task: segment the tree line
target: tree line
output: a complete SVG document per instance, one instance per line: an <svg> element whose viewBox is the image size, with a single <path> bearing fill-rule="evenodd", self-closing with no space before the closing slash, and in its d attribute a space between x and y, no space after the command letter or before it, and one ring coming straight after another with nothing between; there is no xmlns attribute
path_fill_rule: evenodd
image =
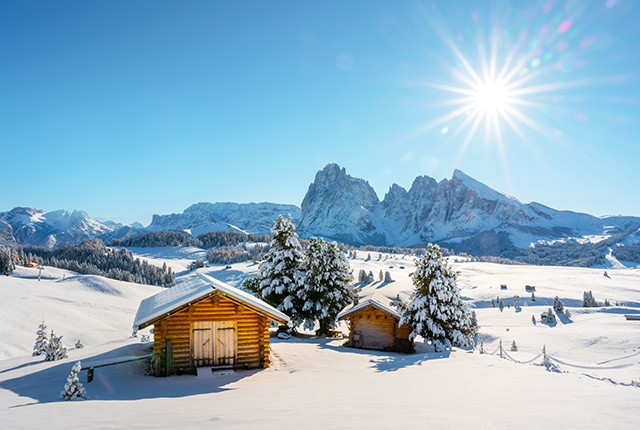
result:
<svg viewBox="0 0 640 430"><path fill-rule="evenodd" d="M235 232L214 232L204 233L195 237L186 232L178 231L160 231L158 232L149 232L126 238L116 239L111 239L110 246L133 247L154 247L177 246L191 246L205 249L236 245L249 242L268 242L272 238L267 235L260 235Z"/></svg>
<svg viewBox="0 0 640 430"><path fill-rule="evenodd" d="M170 268L165 265L161 268L135 257L127 249L115 249L107 248L100 239L88 239L78 245L54 249L32 246L23 246L11 249L9 253L13 265L29 266L33 263L70 270L78 273L96 275L123 281L166 287L175 286L175 275ZM1 250L0 255L4 255Z"/></svg>

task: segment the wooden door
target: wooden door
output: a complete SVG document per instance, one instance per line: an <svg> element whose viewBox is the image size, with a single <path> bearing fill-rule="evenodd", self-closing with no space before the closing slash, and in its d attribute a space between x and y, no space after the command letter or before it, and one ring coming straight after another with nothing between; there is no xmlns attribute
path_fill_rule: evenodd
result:
<svg viewBox="0 0 640 430"><path fill-rule="evenodd" d="M214 359L216 365L234 365L236 356L236 334L235 323L232 321L222 321L216 323L215 327L216 329L214 353L215 361Z"/></svg>
<svg viewBox="0 0 640 430"><path fill-rule="evenodd" d="M197 367L214 365L214 339L213 332L214 334L215 323L211 321L200 321L194 322L193 331L193 351L194 365Z"/></svg>

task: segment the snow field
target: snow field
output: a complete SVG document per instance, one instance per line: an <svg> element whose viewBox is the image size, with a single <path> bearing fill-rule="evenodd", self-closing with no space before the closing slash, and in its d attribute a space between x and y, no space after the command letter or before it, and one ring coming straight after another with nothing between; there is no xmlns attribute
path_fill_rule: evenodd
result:
<svg viewBox="0 0 640 430"><path fill-rule="evenodd" d="M640 323L623 319L625 314L640 314L640 270L608 269L609 278L604 277L602 269L497 265L486 263L451 263L460 273L458 280L464 300L476 311L485 350L493 353L501 338L508 355L523 362L540 353L544 344L549 355L569 364L559 364L560 373L546 371L542 366L517 364L497 356L456 349L447 353L424 353L431 348L418 343L418 353L409 355L353 349L341 346L344 340L297 338L285 341L272 339L272 368L260 371L242 371L212 378L185 376L158 378L143 375L144 363L134 362L96 369L95 381L87 385L84 370L79 377L87 390L89 401L63 402L57 400L73 364L82 359L83 365L148 353L148 346L128 337L139 301L159 291L158 287L143 286L48 268L42 273L50 278L38 282L36 269L19 268L13 277L0 277L1 328L5 341L0 344L0 420L6 428L67 428L80 425L90 428L124 428L209 427L249 429L350 428L537 428L555 424L567 428L637 428L640 417L640 388L630 385L640 381ZM395 282L358 285L362 296L376 292L390 297L413 289L409 275L415 268L411 255L378 261L376 252L366 262L367 252L357 251L357 259L349 261L356 276L360 269L373 272L376 281L380 270L390 271ZM49 328L62 335L70 357L56 363L30 356L38 324L44 318ZM236 285L258 270L250 263L206 267L197 270ZM539 314L549 308L557 294L572 313L570 320L559 319L555 327L539 323ZM623 307L581 308L583 290L592 290L597 301L624 302ZM506 306L516 293L522 298L521 310ZM491 307L491 299L499 295L506 305L502 311ZM524 289L527 284L536 286L536 303ZM72 347L78 337L88 346L79 350ZM516 341L519 352L509 351L512 339Z"/></svg>

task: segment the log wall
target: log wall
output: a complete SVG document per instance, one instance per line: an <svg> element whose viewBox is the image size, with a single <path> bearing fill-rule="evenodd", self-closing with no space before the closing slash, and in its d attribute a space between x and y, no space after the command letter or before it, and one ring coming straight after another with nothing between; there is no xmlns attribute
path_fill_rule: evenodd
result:
<svg viewBox="0 0 640 430"><path fill-rule="evenodd" d="M406 325L398 326L399 320L393 316L373 307L368 307L357 313L349 316L350 324L350 333L349 338L351 346L369 349L393 349L398 340L409 342L408 338L411 331L410 327Z"/></svg>
<svg viewBox="0 0 640 430"><path fill-rule="evenodd" d="M158 373L171 374L177 372L184 372L194 368L193 357L193 322L198 321L235 321L237 344L235 366L253 368L268 367L270 350L269 335L269 318L217 294L200 301L155 323L154 328L154 351L158 356L162 355L167 341L171 341L172 357L167 357L168 367L164 372L160 368Z"/></svg>

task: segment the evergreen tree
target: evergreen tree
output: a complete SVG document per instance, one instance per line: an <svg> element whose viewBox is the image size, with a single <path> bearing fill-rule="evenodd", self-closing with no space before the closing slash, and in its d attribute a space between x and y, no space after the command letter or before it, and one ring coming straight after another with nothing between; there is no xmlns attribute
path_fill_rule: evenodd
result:
<svg viewBox="0 0 640 430"><path fill-rule="evenodd" d="M564 311L564 316L565 314L566 318L570 319L571 317L571 313L569 309L567 307Z"/></svg>
<svg viewBox="0 0 640 430"><path fill-rule="evenodd" d="M378 275L379 281L379 282L383 282L384 278L384 275L382 270L379 271L379 277Z"/></svg>
<svg viewBox="0 0 640 430"><path fill-rule="evenodd" d="M69 400L86 399L86 391L79 379L78 375L81 369L81 362L79 361L74 364L68 377L65 385L63 390L60 394L59 398L62 400Z"/></svg>
<svg viewBox="0 0 640 430"><path fill-rule="evenodd" d="M393 282L393 280L389 271L386 271L384 277L384 281L385 283L389 283Z"/></svg>
<svg viewBox="0 0 640 430"><path fill-rule="evenodd" d="M46 331L47 327L44 321L39 325L36 335L37 337L34 346L32 356L39 356L46 353L48 343L48 339Z"/></svg>
<svg viewBox="0 0 640 430"><path fill-rule="evenodd" d="M75 347L77 349L85 348L83 347L86 346L82 343L80 339L76 342Z"/></svg>
<svg viewBox="0 0 640 430"><path fill-rule="evenodd" d="M15 270L15 266L11 251L8 247L0 246L0 275L9 275Z"/></svg>
<svg viewBox="0 0 640 430"><path fill-rule="evenodd" d="M327 335L335 325L337 315L345 306L351 302L351 288L349 284L352 280L351 270L348 261L335 243L327 243L321 238L312 237L309 242L308 247L305 253L305 258L300 266L298 281L300 288L297 295L303 302L302 313L305 323L305 328L309 329L313 327L317 319L320 327L318 331L318 335Z"/></svg>
<svg viewBox="0 0 640 430"><path fill-rule="evenodd" d="M366 273L365 270L361 269L359 272L358 278L358 282L362 283L366 283L368 278Z"/></svg>
<svg viewBox="0 0 640 430"><path fill-rule="evenodd" d="M302 307L297 295L298 285L296 278L299 267L303 257L301 246L290 215L286 218L279 214L271 231L273 235L268 252L259 266L259 296L270 304L289 315L295 326L302 321L299 312Z"/></svg>
<svg viewBox="0 0 640 430"><path fill-rule="evenodd" d="M470 344L473 333L470 318L470 313L462 301L459 290L456 285L456 274L451 268L443 257L439 247L435 245L429 244L424 256L416 261L416 271L411 274L415 288L409 303L401 305L403 312L400 324L407 324L412 327L411 340L419 334L428 341L432 341L437 350L452 346L466 346Z"/></svg>
<svg viewBox="0 0 640 430"><path fill-rule="evenodd" d="M56 337L52 329L51 333L45 354L45 361L55 361L60 360L67 357L67 349L63 346L62 341L62 336L57 336Z"/></svg>
<svg viewBox="0 0 640 430"><path fill-rule="evenodd" d="M369 271L368 275L367 276L367 283L373 283L375 279L372 271Z"/></svg>
<svg viewBox="0 0 640 430"><path fill-rule="evenodd" d="M532 302L536 301L536 299L535 292L532 292L531 295L531 301L534 301Z"/></svg>
<svg viewBox="0 0 640 430"><path fill-rule="evenodd" d="M511 346L510 350L514 352L517 352L518 350L518 348L516 344L515 340L513 340Z"/></svg>
<svg viewBox="0 0 640 430"><path fill-rule="evenodd" d="M583 296L583 307L598 307L598 304L594 298L591 290L589 291L584 291Z"/></svg>
<svg viewBox="0 0 640 430"><path fill-rule="evenodd" d="M564 306L558 296L556 296L554 297L553 308L556 313L560 313L564 311Z"/></svg>

